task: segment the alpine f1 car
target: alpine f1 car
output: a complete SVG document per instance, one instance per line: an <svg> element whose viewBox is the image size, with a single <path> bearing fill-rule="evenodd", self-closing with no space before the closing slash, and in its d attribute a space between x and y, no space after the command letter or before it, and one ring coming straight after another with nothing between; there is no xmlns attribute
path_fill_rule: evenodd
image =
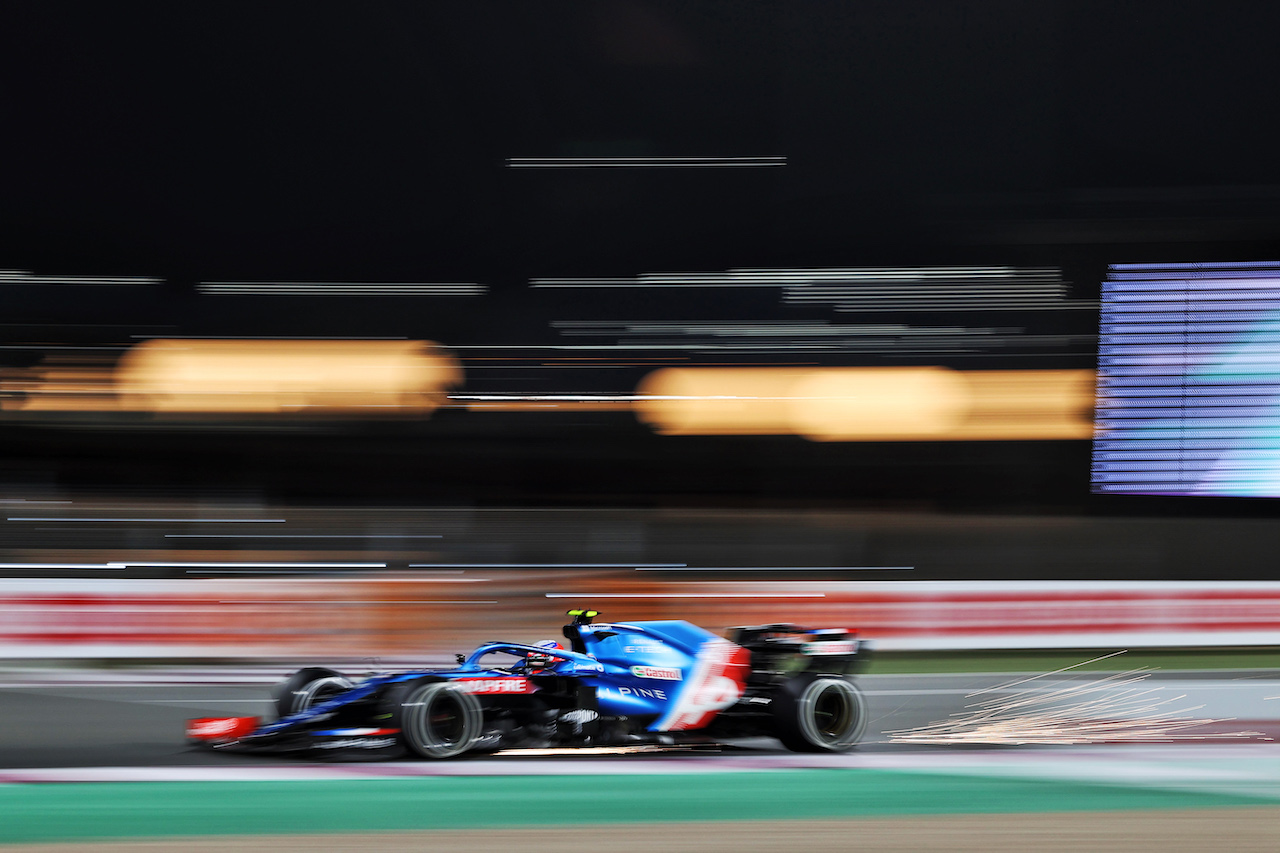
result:
<svg viewBox="0 0 1280 853"><path fill-rule="evenodd" d="M852 678L866 652L854 632L843 629L810 629L788 624L733 628L724 639L682 620L592 624L597 612L576 610L563 630L568 649L555 640L534 644L488 641L468 655L458 655L455 669L381 673L358 678L314 666L296 671L273 691L278 718L269 722L256 717L207 718L188 721L188 742L212 748L272 749L282 751L349 750L365 755L405 755L436 759L515 748L612 746L714 742L735 738L773 736L789 749L808 752L844 752L859 742L867 722L865 700Z"/></svg>

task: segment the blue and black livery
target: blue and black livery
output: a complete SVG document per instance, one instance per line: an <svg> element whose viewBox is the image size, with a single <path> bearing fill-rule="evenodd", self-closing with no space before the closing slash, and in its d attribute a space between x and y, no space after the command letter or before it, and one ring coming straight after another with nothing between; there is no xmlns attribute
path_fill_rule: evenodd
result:
<svg viewBox="0 0 1280 853"><path fill-rule="evenodd" d="M379 673L356 679L330 669L311 667L297 671L274 690L277 719L266 723L256 718L207 718L188 722L187 740L198 745L291 751L330 750L439 759L523 747L611 746L702 741L769 735L798 751L844 751L858 743L866 724L865 701L851 678L866 654L855 633L842 629L815 630L784 624L731 629L726 639L682 620L593 624L596 611L577 610L562 631L569 645L485 642L450 669Z"/></svg>

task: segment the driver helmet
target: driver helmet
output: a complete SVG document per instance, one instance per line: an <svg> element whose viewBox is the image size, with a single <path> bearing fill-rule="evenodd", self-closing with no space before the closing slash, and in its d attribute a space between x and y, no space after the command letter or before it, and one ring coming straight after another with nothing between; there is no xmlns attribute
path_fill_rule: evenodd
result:
<svg viewBox="0 0 1280 853"><path fill-rule="evenodd" d="M551 667L561 659L559 656L543 653L531 652L526 655L526 660L528 667L531 671L543 670ZM562 650L560 643L554 640L544 640L533 644L537 647L550 650Z"/></svg>

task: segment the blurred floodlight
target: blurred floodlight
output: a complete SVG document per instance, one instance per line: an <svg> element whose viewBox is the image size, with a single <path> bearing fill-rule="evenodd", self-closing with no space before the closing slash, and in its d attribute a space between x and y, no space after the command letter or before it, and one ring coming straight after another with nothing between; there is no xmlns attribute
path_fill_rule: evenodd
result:
<svg viewBox="0 0 1280 853"><path fill-rule="evenodd" d="M916 368L859 368L812 371L792 388L788 408L792 430L815 440L886 440L947 438L956 432L972 405L967 385L957 372L939 367Z"/></svg>
<svg viewBox="0 0 1280 853"><path fill-rule="evenodd" d="M962 438L997 440L1021 440L1090 439L1093 434L1093 414L1095 402L1095 370L1014 370L968 371L960 373L969 388L972 406L961 426Z"/></svg>
<svg viewBox="0 0 1280 853"><path fill-rule="evenodd" d="M135 345L123 358L114 374L123 409L164 413L220 413L269 414L295 412L377 414L381 411L421 414L432 411L444 401L447 390L462 383L462 368L454 357L431 342L387 340L156 340Z"/></svg>
<svg viewBox="0 0 1280 853"><path fill-rule="evenodd" d="M637 389L639 398L635 403L638 418L667 434L782 434L792 432L789 407L791 389L813 371L806 369L771 368L671 368L662 369L648 375Z"/></svg>
<svg viewBox="0 0 1280 853"><path fill-rule="evenodd" d="M638 390L637 416L658 431L669 435L750 434L798 434L817 441L977 440L1086 439L1092 435L1093 370L957 371L940 367L896 368L666 368L646 376Z"/></svg>

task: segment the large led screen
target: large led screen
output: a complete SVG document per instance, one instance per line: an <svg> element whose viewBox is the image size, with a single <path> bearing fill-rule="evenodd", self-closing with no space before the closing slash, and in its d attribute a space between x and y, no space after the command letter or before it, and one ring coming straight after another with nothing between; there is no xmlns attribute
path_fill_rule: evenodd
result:
<svg viewBox="0 0 1280 853"><path fill-rule="evenodd" d="M1096 427L1091 476L1095 492L1162 495L1280 497L1280 262L1112 264L1102 288Z"/></svg>

